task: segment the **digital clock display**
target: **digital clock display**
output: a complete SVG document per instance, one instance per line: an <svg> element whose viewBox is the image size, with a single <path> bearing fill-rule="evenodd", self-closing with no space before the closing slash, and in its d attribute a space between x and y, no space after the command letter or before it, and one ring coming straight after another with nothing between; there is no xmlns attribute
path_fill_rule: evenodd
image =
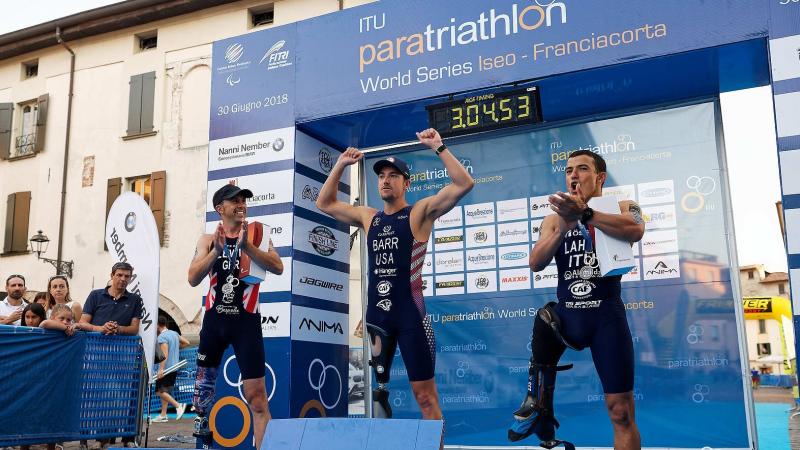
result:
<svg viewBox="0 0 800 450"><path fill-rule="evenodd" d="M427 106L430 126L438 131L442 137L446 137L472 133L507 127L537 123L542 121L538 87L530 87L523 89L498 93L484 94Z"/></svg>

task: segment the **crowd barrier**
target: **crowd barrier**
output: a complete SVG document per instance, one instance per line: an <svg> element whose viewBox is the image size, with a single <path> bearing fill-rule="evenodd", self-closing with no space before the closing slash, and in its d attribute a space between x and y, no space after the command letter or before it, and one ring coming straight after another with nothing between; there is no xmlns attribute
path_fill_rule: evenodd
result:
<svg viewBox="0 0 800 450"><path fill-rule="evenodd" d="M132 436L138 434L145 390L143 350L139 336L106 336L99 333L76 332L75 336L67 337L63 332L33 328L1 325L0 330L0 379L4 379L4 387L0 393L0 447L44 443Z"/></svg>
<svg viewBox="0 0 800 450"><path fill-rule="evenodd" d="M171 395L180 403L191 404L194 391L194 386L197 367L196 363L197 359L197 347L188 347L180 350L179 359L186 361L186 365L177 371L177 375L175 385ZM155 392L155 383L149 385L149 403L145 402L144 407L152 413L158 413L161 408L161 401Z"/></svg>
<svg viewBox="0 0 800 450"><path fill-rule="evenodd" d="M763 386L778 387L791 388L793 385L794 375L760 375L760 385Z"/></svg>

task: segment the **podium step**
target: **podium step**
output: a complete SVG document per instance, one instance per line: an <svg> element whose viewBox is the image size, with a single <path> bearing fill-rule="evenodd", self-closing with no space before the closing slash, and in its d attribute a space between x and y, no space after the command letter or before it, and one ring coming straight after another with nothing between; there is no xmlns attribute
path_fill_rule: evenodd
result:
<svg viewBox="0 0 800 450"><path fill-rule="evenodd" d="M443 430L443 420L380 419L317 418L319 419L273 419L268 424L261 450L438 450Z"/></svg>

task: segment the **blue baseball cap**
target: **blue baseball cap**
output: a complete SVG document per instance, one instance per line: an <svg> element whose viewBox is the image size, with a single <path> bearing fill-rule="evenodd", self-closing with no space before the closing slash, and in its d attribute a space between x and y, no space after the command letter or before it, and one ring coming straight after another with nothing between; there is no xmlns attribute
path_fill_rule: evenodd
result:
<svg viewBox="0 0 800 450"><path fill-rule="evenodd" d="M410 172L407 164L402 160L396 157L393 156L385 158L379 160L373 165L373 169L376 174L380 174L381 170L386 167L391 167L395 169L401 173L406 179L410 179Z"/></svg>

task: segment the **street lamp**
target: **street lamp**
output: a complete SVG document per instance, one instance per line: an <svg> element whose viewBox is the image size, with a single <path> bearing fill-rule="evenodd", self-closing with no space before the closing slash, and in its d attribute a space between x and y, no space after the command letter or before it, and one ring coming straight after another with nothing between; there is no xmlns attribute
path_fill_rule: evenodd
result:
<svg viewBox="0 0 800 450"><path fill-rule="evenodd" d="M49 263L55 267L57 271L57 274L63 274L72 279L73 271L73 261L63 261L46 258L41 257L41 254L46 252L50 241L48 237L43 234L42 230L38 230L37 234L30 238L32 252L36 253L38 259L42 260Z"/></svg>

